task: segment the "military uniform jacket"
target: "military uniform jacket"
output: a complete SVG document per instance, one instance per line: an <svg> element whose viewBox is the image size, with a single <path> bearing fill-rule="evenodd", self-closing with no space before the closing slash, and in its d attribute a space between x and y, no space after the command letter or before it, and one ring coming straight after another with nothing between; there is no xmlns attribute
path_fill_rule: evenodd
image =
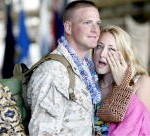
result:
<svg viewBox="0 0 150 136"><path fill-rule="evenodd" d="M58 48L52 53L56 53L64 55L70 63L75 73L75 85L74 90L75 96L78 100L73 101L69 99L69 78L68 71L62 63L55 60L49 60L41 64L34 72L29 83L28 90L28 103L31 104L32 116L29 124L29 128L30 136L44 136L42 135L51 136L92 136L93 113L93 108L90 94L87 89L77 68L72 58L64 46L58 44Z"/></svg>

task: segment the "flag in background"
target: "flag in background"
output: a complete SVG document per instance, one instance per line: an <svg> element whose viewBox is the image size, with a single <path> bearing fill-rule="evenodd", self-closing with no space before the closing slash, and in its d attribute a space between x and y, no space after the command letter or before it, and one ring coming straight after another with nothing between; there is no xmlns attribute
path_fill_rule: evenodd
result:
<svg viewBox="0 0 150 136"><path fill-rule="evenodd" d="M62 19L62 15L63 14L59 13L59 11L55 10L54 13L54 19L56 30L56 43L57 45L57 41L63 34L64 36L64 29Z"/></svg>
<svg viewBox="0 0 150 136"><path fill-rule="evenodd" d="M39 39L38 37L40 48L41 54L42 56L46 54L51 51L51 48L53 47L51 47L54 41L51 28L52 27L51 24L52 15L52 11L49 10L49 5L51 4L50 2L52 1L48 0L41 0L40 3L41 1L40 12L40 19L39 34Z"/></svg>
<svg viewBox="0 0 150 136"><path fill-rule="evenodd" d="M29 53L29 50L30 40L27 33L25 22L26 17L24 12L23 9L24 8L21 8L19 13L19 17L18 21L19 20L18 24L19 26L18 25L19 33L17 39L17 45L19 49L19 55L17 60L16 63L23 63L27 65L27 66L31 65Z"/></svg>
<svg viewBox="0 0 150 136"><path fill-rule="evenodd" d="M53 0L53 7L54 5L53 10L53 29L54 41L55 41L53 46L52 49L53 50L56 48L58 43L57 42L60 37L64 35L64 28L62 18L62 13L64 9L65 3L66 5L66 0Z"/></svg>
<svg viewBox="0 0 150 136"><path fill-rule="evenodd" d="M13 24L11 16L11 4L12 3L6 5L6 11L7 15L6 16L7 20L6 25L6 30L5 45L5 49L4 60L2 68L2 78L8 78L12 77L13 73L14 66L14 62L15 48L15 38L13 34Z"/></svg>
<svg viewBox="0 0 150 136"><path fill-rule="evenodd" d="M40 18L40 23L39 40L39 44L41 49L41 55L43 55L54 50L57 46L57 41L63 34L64 36L64 29L62 19L62 14L63 10L67 3L67 0L41 0ZM51 8L50 6L51 4Z"/></svg>

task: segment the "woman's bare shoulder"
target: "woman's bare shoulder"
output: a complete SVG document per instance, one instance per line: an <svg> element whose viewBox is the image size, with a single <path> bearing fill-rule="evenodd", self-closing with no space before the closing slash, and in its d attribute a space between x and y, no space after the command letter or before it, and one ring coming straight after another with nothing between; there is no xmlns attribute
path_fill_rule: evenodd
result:
<svg viewBox="0 0 150 136"><path fill-rule="evenodd" d="M147 75L142 75L138 82L136 84L137 88L136 86L136 94L139 98L145 105L149 110L150 112L150 100L149 102L150 98L150 77Z"/></svg>
<svg viewBox="0 0 150 136"><path fill-rule="evenodd" d="M147 75L142 75L140 79L139 80L138 84L140 84L142 88L143 87L146 88L144 87L145 85L150 87L150 77ZM150 89L150 88L149 87L149 89Z"/></svg>

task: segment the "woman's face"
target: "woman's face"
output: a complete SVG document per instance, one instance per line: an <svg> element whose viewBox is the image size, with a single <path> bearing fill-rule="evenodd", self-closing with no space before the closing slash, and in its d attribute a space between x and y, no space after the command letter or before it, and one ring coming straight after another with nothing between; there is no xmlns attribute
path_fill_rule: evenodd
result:
<svg viewBox="0 0 150 136"><path fill-rule="evenodd" d="M108 32L104 32L106 33L102 33L100 36L100 38L99 38L97 47L94 50L94 55L93 57L97 73L100 74L106 74L111 72L110 67L108 63L107 59L110 55L108 54L115 52L117 52L117 48L116 43L114 36L110 33Z"/></svg>

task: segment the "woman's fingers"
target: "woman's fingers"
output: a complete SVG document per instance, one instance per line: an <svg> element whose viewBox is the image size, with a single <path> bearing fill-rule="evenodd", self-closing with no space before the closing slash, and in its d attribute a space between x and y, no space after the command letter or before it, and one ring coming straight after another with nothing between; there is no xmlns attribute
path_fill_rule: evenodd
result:
<svg viewBox="0 0 150 136"><path fill-rule="evenodd" d="M110 52L112 51L108 52L108 57L111 62L112 66L115 68L117 64L116 65L116 61L112 52Z"/></svg>
<svg viewBox="0 0 150 136"><path fill-rule="evenodd" d="M114 68L114 65L110 59L110 57L107 57L107 60L111 70L115 69Z"/></svg>
<svg viewBox="0 0 150 136"><path fill-rule="evenodd" d="M118 53L114 51L110 51L108 54L108 58L109 57L111 62L112 62L114 68L117 68L121 66L121 65Z"/></svg>
<svg viewBox="0 0 150 136"><path fill-rule="evenodd" d="M124 76L125 72L127 68L127 64L124 59L122 55L123 54L121 54L117 52L112 51L108 53L108 57L107 58L109 65L110 66L113 77L117 85L119 85L121 82Z"/></svg>
<svg viewBox="0 0 150 136"><path fill-rule="evenodd" d="M111 52L113 57L116 65L116 67L121 67L122 63L120 62L119 55L117 51L116 52L112 51Z"/></svg>
<svg viewBox="0 0 150 136"><path fill-rule="evenodd" d="M124 58L122 54L118 51L119 56L120 60L120 62L123 66L127 65Z"/></svg>

